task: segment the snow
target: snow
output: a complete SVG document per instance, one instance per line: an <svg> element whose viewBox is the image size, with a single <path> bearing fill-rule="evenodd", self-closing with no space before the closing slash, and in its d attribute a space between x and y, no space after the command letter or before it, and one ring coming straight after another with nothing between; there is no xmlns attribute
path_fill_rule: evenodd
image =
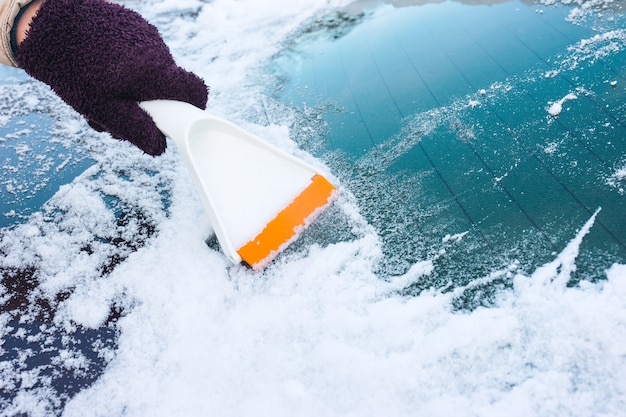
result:
<svg viewBox="0 0 626 417"><path fill-rule="evenodd" d="M504 294L498 307L467 314L452 314L448 307L452 296L434 292L408 299L391 295L396 283L383 283L370 273L367 259L376 257L375 243L366 239L312 250L311 257L282 264L258 282L247 270L227 270L218 256L207 256L205 248L195 239L178 240L180 246L164 264L163 257L173 246L164 238L136 254L109 277L142 302L121 323L120 348L104 376L70 402L64 415L143 415L194 415L198 410L217 415L418 415L425 414L448 415L523 415L539 406L549 415L565 408L572 414L581 408L617 413L619 401L604 394L605 390L620 390L624 340L612 331L624 326L623 269L612 267L608 284L568 290L565 285L582 241L593 224L595 215L556 259L529 276L517 274L514 293ZM169 237L176 233L171 222L162 232ZM575 395L571 391L577 381L584 382ZM411 274L429 273L427 265ZM604 387L598 392L593 387L597 384Z"/></svg>
<svg viewBox="0 0 626 417"><path fill-rule="evenodd" d="M626 181L626 164L614 171L612 175L606 180L607 184L616 189L622 194L626 192L624 188L624 184Z"/></svg>
<svg viewBox="0 0 626 417"><path fill-rule="evenodd" d="M548 108L547 109L548 112L551 116L556 117L561 114L561 113L563 109L563 105L566 101L575 100L577 99L577 96L573 93L568 93L568 94L559 100L555 102L550 103Z"/></svg>
<svg viewBox="0 0 626 417"><path fill-rule="evenodd" d="M454 242L458 242L464 238L469 232L465 232L453 235L451 235L449 234L443 237L442 241L445 243L452 241Z"/></svg>
<svg viewBox="0 0 626 417"><path fill-rule="evenodd" d="M61 409L63 416L382 416L559 416L624 415L626 389L626 265L613 264L600 281L568 285L589 234L596 228L596 210L552 261L526 272L518 261L452 291L428 289L415 296L404 295L401 290L437 273L437 255L417 262L402 276L381 279L374 271L382 255L380 237L365 221L342 183L335 210L350 226L353 236L286 254L260 274L229 263L222 254L205 244L212 230L189 176L173 146L161 158L146 157L128 145L86 129L81 119L41 86L25 82L3 90L13 102L10 118L25 110L49 113L58 122L52 127L90 151L95 164L58 192L24 224L0 233L0 265L4 271L37 268L39 283L29 297L56 305L52 323L45 324L31 346L53 356L51 363L77 374L88 374L95 359L103 360L102 374L71 398L58 397L43 369L21 369L34 351L23 350L20 357L0 363L0 387L15 393L10 400L0 399L0 415L48 416ZM348 3L337 0L213 0L210 4L196 0L130 1L126 1L160 27L180 63L204 77L213 88L209 108L315 165L324 165L292 143L286 127L259 125L245 115L261 113L261 88L251 82L261 62L279 51L281 44L303 21L326 8ZM507 279L514 285L497 293L492 306L468 311L454 311L454 298L473 286ZM112 306L124 311L114 323L115 344L99 338L91 343L97 358L89 357L69 340L78 332L106 328ZM8 313L0 313L0 335L29 339L31 330L10 328ZM553 117L576 95L571 92L547 107ZM38 327L36 307L28 308L21 322ZM442 236L442 243L454 245L473 232ZM61 349L53 341L53 330L64 335ZM572 53L587 59L581 43ZM625 167L614 173L623 182ZM0 285L0 297L8 297L8 290Z"/></svg>
<svg viewBox="0 0 626 417"><path fill-rule="evenodd" d="M626 47L626 29L617 29L597 34L589 38L584 39L571 46L568 48L570 55L564 62L568 68L573 69L586 62L592 64L606 57L616 53L622 50Z"/></svg>

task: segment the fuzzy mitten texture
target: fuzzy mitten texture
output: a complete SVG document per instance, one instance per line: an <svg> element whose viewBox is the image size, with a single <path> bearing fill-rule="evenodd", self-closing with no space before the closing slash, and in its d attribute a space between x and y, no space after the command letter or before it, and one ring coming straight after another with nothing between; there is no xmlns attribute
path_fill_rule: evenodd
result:
<svg viewBox="0 0 626 417"><path fill-rule="evenodd" d="M169 50L155 27L142 18L139 14L125 7L102 0L46 0L32 21L28 36L19 46L16 57L19 65L31 76L49 85L63 100L86 118L90 126L100 131L107 131L117 138L129 141L150 155L158 155L164 152L166 145L165 137L158 129L149 115L139 107L138 102L159 99L168 99L184 101L204 109L208 98L208 88L198 76L177 66Z"/></svg>

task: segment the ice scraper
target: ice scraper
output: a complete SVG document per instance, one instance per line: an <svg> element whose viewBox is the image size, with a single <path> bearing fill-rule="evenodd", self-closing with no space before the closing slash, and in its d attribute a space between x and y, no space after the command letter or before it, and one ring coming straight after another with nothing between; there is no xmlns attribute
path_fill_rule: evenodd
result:
<svg viewBox="0 0 626 417"><path fill-rule="evenodd" d="M257 270L263 269L283 248L293 241L310 220L330 202L336 188L314 167L243 130L231 122L214 116L187 103L167 100L141 102L141 107L149 113L160 130L175 142L193 178L223 252L234 264L243 261Z"/></svg>

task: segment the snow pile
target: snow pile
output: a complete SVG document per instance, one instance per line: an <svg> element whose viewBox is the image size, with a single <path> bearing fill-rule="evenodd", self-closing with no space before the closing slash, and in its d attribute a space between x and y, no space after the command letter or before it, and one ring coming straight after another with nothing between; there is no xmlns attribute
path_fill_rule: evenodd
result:
<svg viewBox="0 0 626 417"><path fill-rule="evenodd" d="M593 226L595 214L557 258L528 276L518 273L516 263L482 280L513 279L514 291L502 293L494 308L482 308L468 314L450 312L451 302L463 289L448 293L433 291L409 298L392 295L407 282L404 276L386 284L369 272L378 254L372 237L322 248L312 248L309 256L276 265L262 278L240 268L225 268L222 257L207 253L197 237L171 240L188 221L177 217L163 224L162 237L115 270L109 277L139 302L120 322L119 350L103 377L68 403L65 415L150 415L159 416L213 414L225 416L258 415L451 415L619 415L624 397L623 373L626 342L622 331L626 325L626 278L624 265L614 265L605 283L566 288L583 238ZM424 262L411 271L410 280L418 280L432 272L432 265Z"/></svg>
<svg viewBox="0 0 626 417"><path fill-rule="evenodd" d="M561 114L561 113L563 109L563 105L566 101L575 100L577 99L577 97L574 93L570 93L566 95L566 96L559 100L555 102L550 103L549 107L547 109L548 112L551 116L556 117Z"/></svg>

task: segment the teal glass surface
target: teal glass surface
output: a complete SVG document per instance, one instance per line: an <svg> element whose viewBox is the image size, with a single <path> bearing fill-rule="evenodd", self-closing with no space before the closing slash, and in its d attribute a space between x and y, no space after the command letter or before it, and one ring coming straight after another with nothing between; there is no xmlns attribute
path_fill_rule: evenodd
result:
<svg viewBox="0 0 626 417"><path fill-rule="evenodd" d="M62 185L69 183L95 162L83 150L66 142L62 136L63 132L55 131L53 118L43 113L29 113L10 118L6 114L1 114L0 135L0 228L9 227L25 222L29 216L38 211L59 189ZM28 80L28 76L21 70L0 65L0 84L4 86L21 83ZM32 100L40 99L33 96Z"/></svg>
<svg viewBox="0 0 626 417"><path fill-rule="evenodd" d="M336 14L320 21L295 39L272 63L272 71L283 83L273 97L306 115L319 108L325 122L321 148L317 150L354 194L367 220L379 230L385 250L384 273L401 274L415 261L435 257L442 285L451 280L459 284L512 264L529 270L554 258L573 237L578 229L600 208L595 225L583 245L576 278L596 278L614 262L626 261L626 228L624 178L618 174L626 164L626 47L625 19L619 7L573 21L572 7L531 5L517 2L487 5L471 5L449 2L401 7L383 4L373 8Z"/></svg>

